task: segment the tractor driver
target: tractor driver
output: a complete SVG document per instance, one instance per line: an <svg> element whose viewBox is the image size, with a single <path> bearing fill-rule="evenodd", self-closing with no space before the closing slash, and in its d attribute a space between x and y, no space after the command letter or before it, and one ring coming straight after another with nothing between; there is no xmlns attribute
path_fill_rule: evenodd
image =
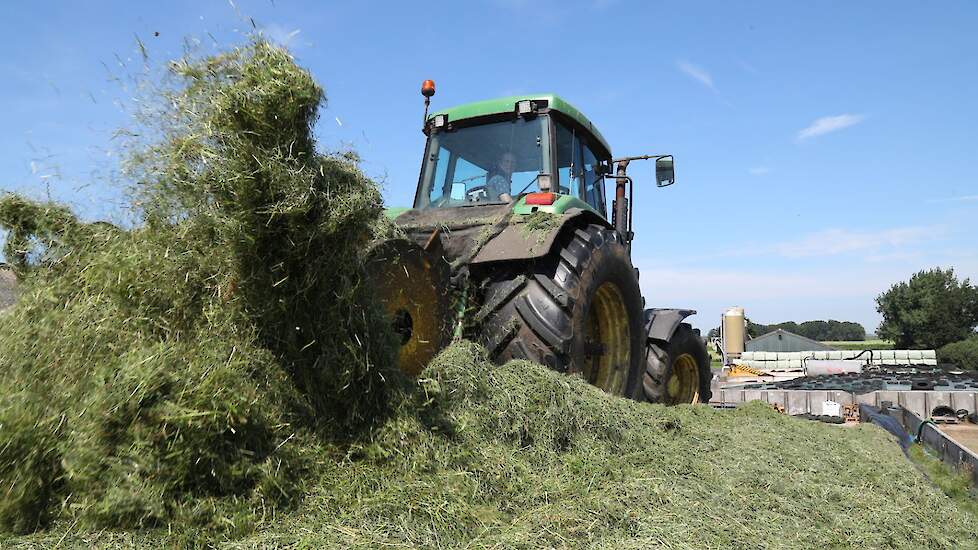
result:
<svg viewBox="0 0 978 550"><path fill-rule="evenodd" d="M510 194L511 190L512 176L516 163L516 158L514 154L510 152L506 152L501 155L487 180L487 193L489 197L501 199L507 202L513 200Z"/></svg>

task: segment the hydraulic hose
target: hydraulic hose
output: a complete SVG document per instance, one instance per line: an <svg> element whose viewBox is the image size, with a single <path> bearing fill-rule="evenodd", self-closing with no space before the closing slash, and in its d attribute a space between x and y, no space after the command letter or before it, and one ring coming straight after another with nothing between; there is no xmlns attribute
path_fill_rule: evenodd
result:
<svg viewBox="0 0 978 550"><path fill-rule="evenodd" d="M922 421L918 427L917 432L914 438L914 443L919 443L921 440L922 432L925 425L929 424L935 426L936 430L936 424L932 420L929 419Z"/></svg>

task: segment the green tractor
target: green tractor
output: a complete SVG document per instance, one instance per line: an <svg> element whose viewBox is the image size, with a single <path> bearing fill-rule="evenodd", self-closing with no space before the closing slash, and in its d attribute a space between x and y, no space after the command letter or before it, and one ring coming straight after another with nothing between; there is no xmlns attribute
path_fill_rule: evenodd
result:
<svg viewBox="0 0 978 550"><path fill-rule="evenodd" d="M673 158L665 154L613 159L609 145L589 119L558 95L546 94L508 97L466 104L428 115L427 106L435 85L427 80L422 88L426 104L424 126L427 142L413 207L386 210L401 236L373 249L369 265L370 277L401 338L400 368L415 376L454 335L482 342L495 362L524 358L567 374L576 374L605 391L630 398L670 404L708 402L712 393L709 355L699 333L683 320L696 311L679 309L645 309L639 286L639 271L631 263L632 220L631 179L626 173L630 161L654 159L658 186L674 183ZM615 185L614 200L606 205L605 183L609 180Z"/></svg>

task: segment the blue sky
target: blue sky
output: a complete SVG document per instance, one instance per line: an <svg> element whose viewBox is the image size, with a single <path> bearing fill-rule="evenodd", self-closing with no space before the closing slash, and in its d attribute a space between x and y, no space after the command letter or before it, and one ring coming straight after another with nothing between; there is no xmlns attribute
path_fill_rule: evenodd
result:
<svg viewBox="0 0 978 550"><path fill-rule="evenodd" d="M2 16L0 188L68 202L88 218L119 219L123 198L112 176L121 147L112 132L128 123L133 76L144 70L137 37L155 66L180 55L185 40L198 41L203 52L241 42L253 23L272 39L287 46L327 89L328 105L316 129L323 150L356 149L366 172L383 182L389 205L411 203L422 151L420 82L427 77L437 80L436 108L495 96L542 91L560 92L599 126L616 154L674 153L678 184L657 190L649 166L631 166L637 180L635 261L649 305L691 307L701 311L693 323L703 328L715 326L724 307L740 304L758 322L833 318L859 321L872 331L879 322L873 297L924 267L947 266L978 280L978 136L978 2L951 1L925 5L918 2L667 2L512 0L473 2L298 2L286 0L217 0L209 2L60 2L6 3Z"/></svg>

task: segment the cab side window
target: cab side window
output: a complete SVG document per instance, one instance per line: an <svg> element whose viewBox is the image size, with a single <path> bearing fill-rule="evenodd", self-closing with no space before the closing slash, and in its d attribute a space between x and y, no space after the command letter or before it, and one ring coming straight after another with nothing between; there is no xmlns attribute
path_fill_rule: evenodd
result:
<svg viewBox="0 0 978 550"><path fill-rule="evenodd" d="M576 132L557 122L556 127L556 156L559 193L580 196L582 168L582 160L581 145Z"/></svg>
<svg viewBox="0 0 978 550"><path fill-rule="evenodd" d="M599 160L588 146L584 144L582 161L584 189L584 195L582 199L593 207L603 215L607 216L605 203L604 180L599 173Z"/></svg>
<svg viewBox="0 0 978 550"><path fill-rule="evenodd" d="M576 196L589 204L598 212L607 215L604 190L604 181L599 172L600 159L586 143L582 140L580 135L573 129L558 123L556 127L557 168L559 192L565 194Z"/></svg>

